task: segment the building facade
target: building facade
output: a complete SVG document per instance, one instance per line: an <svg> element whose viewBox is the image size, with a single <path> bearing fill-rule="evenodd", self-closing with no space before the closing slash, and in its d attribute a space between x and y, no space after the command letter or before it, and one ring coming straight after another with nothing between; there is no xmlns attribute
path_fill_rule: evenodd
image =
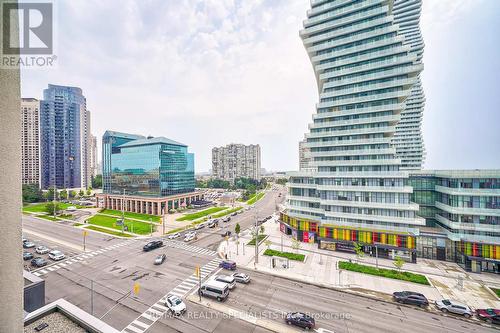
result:
<svg viewBox="0 0 500 333"><path fill-rule="evenodd" d="M76 87L60 86L49 84L48 88L44 90L44 98L40 103L40 135L41 157L41 188L46 189L56 186L58 188L85 188L91 185L90 172L90 113L86 107L86 101L81 89Z"/></svg>
<svg viewBox="0 0 500 333"><path fill-rule="evenodd" d="M21 101L22 136L21 140L22 164L22 184L31 184L40 186L40 125L39 121L40 117L40 101L33 98L22 98Z"/></svg>
<svg viewBox="0 0 500 333"><path fill-rule="evenodd" d="M96 136L92 135L90 135L90 149L89 151L90 155L89 160L90 158L90 173L91 177L95 177L96 175L101 173L101 172L98 168L97 147L97 140Z"/></svg>
<svg viewBox="0 0 500 333"><path fill-rule="evenodd" d="M310 148L306 146L307 141L303 140L299 142L299 170L303 170L307 168L308 166L309 161L311 160L309 156L310 156Z"/></svg>
<svg viewBox="0 0 500 333"><path fill-rule="evenodd" d="M110 131L106 131L103 137L102 145L103 159L103 194L99 196L101 206L113 209L121 209L123 204L125 210L135 212L143 212L150 214L159 215L166 211L188 205L192 202L204 198L200 193L195 192L194 155L188 152L188 147L181 143L162 137L151 137Z"/></svg>
<svg viewBox="0 0 500 333"><path fill-rule="evenodd" d="M408 180L408 184L413 187L412 200L421 205L418 214L426 219L426 227L421 230L420 236L417 241L417 251L419 257L442 260L456 261L467 270L475 272L487 271L500 273L500 170L442 170L430 171L413 171Z"/></svg>
<svg viewBox="0 0 500 333"><path fill-rule="evenodd" d="M420 226L425 226L425 220L417 215L418 205L409 200L413 189L405 184L408 174L403 167L402 158L392 143L412 92L419 83L419 76L423 68L421 52L409 42L409 29L418 30L419 9L404 5L405 1L326 1L313 1L300 34L313 66L317 81L319 100L304 145L311 150L305 155L310 158L307 170L290 173L286 210L282 214L282 229L288 233L295 233L300 240L318 241L321 247L354 252L354 242L363 243L365 252L378 252L379 256L391 258L398 256L408 261L416 261L416 240ZM402 24L409 15L414 18L411 26ZM414 1L416 7L420 9L421 1Z"/></svg>
<svg viewBox="0 0 500 333"><path fill-rule="evenodd" d="M212 149L212 171L213 177L234 182L235 179L243 177L258 180L261 178L261 151L259 145L230 144L223 147L216 147Z"/></svg>

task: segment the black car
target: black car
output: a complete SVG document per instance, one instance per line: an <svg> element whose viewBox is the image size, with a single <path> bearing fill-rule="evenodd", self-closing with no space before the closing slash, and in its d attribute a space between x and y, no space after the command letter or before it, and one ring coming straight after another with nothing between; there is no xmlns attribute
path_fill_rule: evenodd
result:
<svg viewBox="0 0 500 333"><path fill-rule="evenodd" d="M223 237L227 237L225 236L229 237L231 235L231 231L226 231L220 235Z"/></svg>
<svg viewBox="0 0 500 333"><path fill-rule="evenodd" d="M34 258L33 254L29 252L23 252L23 260L29 260Z"/></svg>
<svg viewBox="0 0 500 333"><path fill-rule="evenodd" d="M35 258L31 260L31 265L37 267L42 267L47 265L49 263L46 260L40 257L35 257Z"/></svg>
<svg viewBox="0 0 500 333"><path fill-rule="evenodd" d="M486 321L493 324L500 325L500 315L494 315L486 319Z"/></svg>
<svg viewBox="0 0 500 333"><path fill-rule="evenodd" d="M393 295L394 300L399 303L417 305L421 307L424 307L429 305L429 303L427 299L423 294L415 292L407 291L404 291L400 292L394 292Z"/></svg>
<svg viewBox="0 0 500 333"><path fill-rule="evenodd" d="M143 251L150 251L152 250L163 246L163 241L159 240L155 240L157 241L152 241L143 246Z"/></svg>
<svg viewBox="0 0 500 333"><path fill-rule="evenodd" d="M287 324L292 325L298 326L307 330L310 329L314 328L315 324L315 319L309 316L304 313L298 312L290 312L292 313L287 313L285 321Z"/></svg>

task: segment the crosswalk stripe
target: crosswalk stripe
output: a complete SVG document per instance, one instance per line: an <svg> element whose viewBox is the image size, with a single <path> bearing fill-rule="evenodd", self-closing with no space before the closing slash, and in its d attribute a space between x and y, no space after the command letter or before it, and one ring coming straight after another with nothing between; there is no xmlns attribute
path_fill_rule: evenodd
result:
<svg viewBox="0 0 500 333"><path fill-rule="evenodd" d="M151 307L154 309L160 311L165 312L169 309L168 308L160 304L156 303Z"/></svg>
<svg viewBox="0 0 500 333"><path fill-rule="evenodd" d="M126 327L126 329L137 333L141 333L145 331L143 330L142 330L136 327L130 325Z"/></svg>
<svg viewBox="0 0 500 333"><path fill-rule="evenodd" d="M152 325L148 325L138 320L136 320L132 322L134 325L142 327L145 329L149 328Z"/></svg>
<svg viewBox="0 0 500 333"><path fill-rule="evenodd" d="M32 273L36 276L40 276L42 274L38 272L36 272Z"/></svg>

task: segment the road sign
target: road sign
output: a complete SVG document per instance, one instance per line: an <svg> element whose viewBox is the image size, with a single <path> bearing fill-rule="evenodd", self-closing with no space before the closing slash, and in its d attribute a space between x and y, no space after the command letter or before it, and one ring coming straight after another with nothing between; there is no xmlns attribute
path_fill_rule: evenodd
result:
<svg viewBox="0 0 500 333"><path fill-rule="evenodd" d="M139 291L140 291L140 287L139 283L135 282L137 283L134 283L133 290L134 294L137 295L138 295Z"/></svg>
<svg viewBox="0 0 500 333"><path fill-rule="evenodd" d="M85 238L88 234L88 231L87 230L83 230L83 235Z"/></svg>

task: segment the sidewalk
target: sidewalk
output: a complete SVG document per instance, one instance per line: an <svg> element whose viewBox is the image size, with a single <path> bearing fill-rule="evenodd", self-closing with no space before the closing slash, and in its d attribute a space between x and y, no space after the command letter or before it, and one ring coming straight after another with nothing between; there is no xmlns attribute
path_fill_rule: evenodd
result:
<svg viewBox="0 0 500 333"><path fill-rule="evenodd" d="M239 245L232 239L222 242L219 247L219 252L223 255L227 254L228 258L237 262L238 266L248 269L254 269L276 275L325 286L340 288L389 299L394 291L410 290L422 293L431 301L446 298L454 299L467 304L473 308L482 308L487 307L500 308L500 302L482 285L499 285L500 277L488 274L469 274L454 263L420 259L417 264L406 263L402 269L426 275L432 286L428 286L343 270L337 270L337 260L350 260L357 262L356 256L352 254L318 249L317 244L300 243L299 253L306 255L305 262L289 260L290 268L283 268L278 264L279 268L271 268L271 258L262 254L267 248L262 241L259 246L259 261L255 266L254 261L255 247L246 245L252 237L247 229L240 234ZM283 251L294 253L298 250L292 249L292 241L290 237L279 232L279 224L272 219L263 224L265 229L264 233L268 235L267 240L272 242L269 248L281 251L281 241L283 238ZM391 260L378 258L379 267L394 268ZM375 266L376 259L371 257L364 257L359 263ZM463 287L459 287L459 277L462 278Z"/></svg>

